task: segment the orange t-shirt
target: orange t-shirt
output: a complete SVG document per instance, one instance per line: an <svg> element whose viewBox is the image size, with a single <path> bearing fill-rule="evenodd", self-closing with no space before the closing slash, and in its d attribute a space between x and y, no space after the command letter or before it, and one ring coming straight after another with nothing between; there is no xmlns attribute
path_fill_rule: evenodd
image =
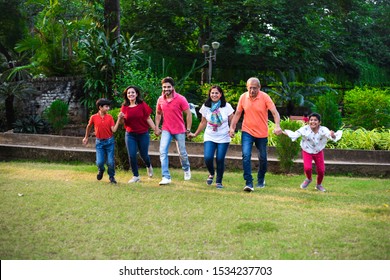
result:
<svg viewBox="0 0 390 280"><path fill-rule="evenodd" d="M263 138L268 137L268 110L272 110L276 108L274 103L270 97L264 92L260 91L255 99L251 99L248 91L241 95L237 107L237 111L243 111L244 115L242 127L242 131L244 131L257 138Z"/></svg>

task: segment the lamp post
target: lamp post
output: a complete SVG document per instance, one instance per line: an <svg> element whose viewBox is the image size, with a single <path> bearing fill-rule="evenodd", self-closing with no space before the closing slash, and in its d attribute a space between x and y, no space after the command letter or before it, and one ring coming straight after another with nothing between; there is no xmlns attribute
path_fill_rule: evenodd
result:
<svg viewBox="0 0 390 280"><path fill-rule="evenodd" d="M219 42L212 42L211 47L213 48L210 48L210 46L206 44L202 46L202 50L205 56L205 61L208 62L209 65L208 70L208 83L211 83L212 71L212 61L216 61L217 49L219 48L220 44Z"/></svg>

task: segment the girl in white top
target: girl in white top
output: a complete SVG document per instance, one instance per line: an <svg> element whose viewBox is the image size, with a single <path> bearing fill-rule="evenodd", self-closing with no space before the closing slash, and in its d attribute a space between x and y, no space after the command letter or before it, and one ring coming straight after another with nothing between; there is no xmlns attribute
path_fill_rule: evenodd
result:
<svg viewBox="0 0 390 280"><path fill-rule="evenodd" d="M301 135L302 138L300 144L302 151L302 155L304 168L304 172L307 177L301 185L301 189L306 189L308 185L312 182L312 161L314 161L316 165L317 177L317 182L316 189L323 192L326 191L322 184L325 172L324 154L323 151L329 138L330 139L336 142L342 137L342 131L340 130L335 133L326 127L320 125L321 123L321 116L317 113L313 113L309 115L309 124L302 127L294 132L290 130L284 130L283 133L288 136L294 141L298 139Z"/></svg>
<svg viewBox="0 0 390 280"><path fill-rule="evenodd" d="M204 158L206 166L209 172L209 175L206 182L210 186L213 182L215 173L214 162L214 154L216 154L216 171L217 175L216 182L216 186L218 189L223 188L222 182L225 165L225 158L231 139L229 135L229 123L233 116L234 110L231 105L227 103L222 89L218 86L212 86L209 91L208 98L199 111L202 116L202 119L195 133L189 133L188 138L196 137L199 133L205 129L204 136Z"/></svg>

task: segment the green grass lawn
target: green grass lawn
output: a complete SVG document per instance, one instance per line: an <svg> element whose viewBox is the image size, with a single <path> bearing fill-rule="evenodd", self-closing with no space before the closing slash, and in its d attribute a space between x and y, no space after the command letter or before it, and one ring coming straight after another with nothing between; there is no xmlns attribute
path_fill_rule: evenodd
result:
<svg viewBox="0 0 390 280"><path fill-rule="evenodd" d="M146 178L146 168L141 169L141 183L130 185L126 183L132 176L131 172L117 170L117 185L110 185L106 173L102 181L96 181L97 168L93 165L81 164L62 164L27 162L0 162L1 225L0 240L0 259L92 259L115 260L120 259L147 260L158 259L225 260L229 259L252 260L390 260L390 179L385 179L326 176L323 185L329 192L323 193L314 190L314 184L304 191L298 187L305 177L266 174L267 187L249 194L243 191L244 183L241 170L234 172L226 172L224 180L225 189L220 190L205 184L207 170L192 171L192 181L183 181L183 171L171 168L172 184L159 187L160 169L155 168L155 176L151 179Z"/></svg>

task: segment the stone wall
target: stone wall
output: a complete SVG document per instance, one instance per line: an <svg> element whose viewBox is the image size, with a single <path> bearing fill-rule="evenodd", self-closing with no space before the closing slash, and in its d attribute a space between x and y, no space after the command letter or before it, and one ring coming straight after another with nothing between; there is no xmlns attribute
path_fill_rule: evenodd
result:
<svg viewBox="0 0 390 280"><path fill-rule="evenodd" d="M36 96L34 100L28 101L26 113L31 114L41 115L44 110L51 105L53 101L59 99L69 104L69 113L70 123L78 124L79 123L86 123L88 116L85 107L80 104L80 99L83 94L83 80L79 77L54 77L50 78L42 78L34 79L31 81L41 94Z"/></svg>

